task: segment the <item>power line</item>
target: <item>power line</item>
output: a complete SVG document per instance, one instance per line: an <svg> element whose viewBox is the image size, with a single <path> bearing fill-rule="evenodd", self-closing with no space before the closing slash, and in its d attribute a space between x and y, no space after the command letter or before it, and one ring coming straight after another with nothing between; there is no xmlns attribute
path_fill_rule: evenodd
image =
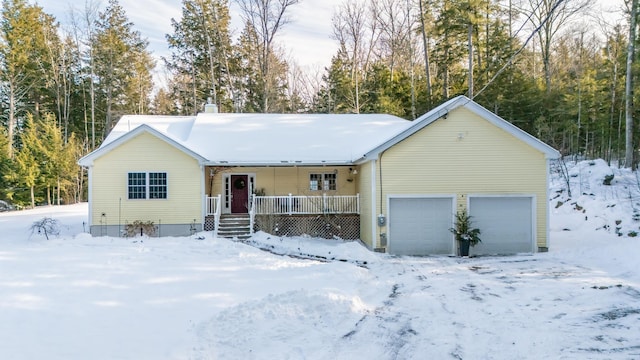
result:
<svg viewBox="0 0 640 360"><path fill-rule="evenodd" d="M511 65L515 57L519 55L526 47L535 34L536 35L550 18L558 7L564 0L557 0L538 27L533 30L532 32L523 44L509 59L503 67L499 69L489 81L485 84L483 88L479 90L476 94L471 94L470 98L473 99L477 96L481 94L487 87L493 83L500 74L510 65Z"/></svg>

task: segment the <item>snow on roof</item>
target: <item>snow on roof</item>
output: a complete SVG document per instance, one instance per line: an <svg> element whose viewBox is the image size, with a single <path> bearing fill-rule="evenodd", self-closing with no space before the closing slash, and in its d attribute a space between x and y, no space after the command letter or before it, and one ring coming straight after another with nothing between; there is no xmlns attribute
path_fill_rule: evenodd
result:
<svg viewBox="0 0 640 360"><path fill-rule="evenodd" d="M199 114L188 142L194 146L194 150L206 158L216 162L265 164L263 163L349 163L363 155L366 151L384 141L391 135L409 126L412 122L390 115L366 115L344 114L339 115L319 114L207 114Z"/></svg>
<svg viewBox="0 0 640 360"><path fill-rule="evenodd" d="M372 157L442 117L457 107L464 107L482 117L544 153L550 159L559 157L559 153L551 147L482 107L465 96L458 96L440 105L412 122L392 115L380 114L321 114L201 113L196 116L174 116L128 115L121 118L99 149L104 150L107 145L143 124L155 130L177 145L199 156L201 161L213 165L223 164L234 165L275 165L300 164L311 165L355 163Z"/></svg>
<svg viewBox="0 0 640 360"><path fill-rule="evenodd" d="M101 147L103 147L141 125L145 124L157 130L163 134L176 141L183 142L187 139L192 128L195 117L191 116L170 116L148 115L124 115L117 123L102 144Z"/></svg>
<svg viewBox="0 0 640 360"><path fill-rule="evenodd" d="M248 114L226 113L201 113L194 117L129 115L122 117L104 142L101 148L139 126L145 124L205 158L213 164L258 165L311 164L331 164L350 163L363 156L366 152L384 142L394 135L411 125L411 122L395 116L383 114Z"/></svg>

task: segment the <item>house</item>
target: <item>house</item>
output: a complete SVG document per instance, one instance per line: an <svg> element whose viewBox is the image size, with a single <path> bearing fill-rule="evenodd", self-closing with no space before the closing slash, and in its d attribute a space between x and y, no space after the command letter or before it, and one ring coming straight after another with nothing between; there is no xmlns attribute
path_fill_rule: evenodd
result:
<svg viewBox="0 0 640 360"><path fill-rule="evenodd" d="M482 234L482 243L472 249L473 254L498 254L544 251L548 248L548 197L549 161L560 156L557 151L465 97L459 95L413 121L381 114L229 114L205 112L194 116L124 116L98 149L79 160L79 164L87 168L89 176L90 230L93 235L119 235L134 222L153 222L160 236L185 235L204 230L216 231L218 236L241 236L256 230L282 235L308 235L362 240L369 248L400 255L457 254L457 246L450 231L456 211L467 209Z"/></svg>

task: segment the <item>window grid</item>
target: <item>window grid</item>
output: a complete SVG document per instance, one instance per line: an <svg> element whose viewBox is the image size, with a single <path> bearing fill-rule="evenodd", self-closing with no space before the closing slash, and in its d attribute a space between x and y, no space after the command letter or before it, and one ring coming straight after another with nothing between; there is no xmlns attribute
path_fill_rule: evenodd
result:
<svg viewBox="0 0 640 360"><path fill-rule="evenodd" d="M319 191L326 190L324 191L333 190L337 190L337 174L333 173L310 173L309 176L309 189L312 191Z"/></svg>
<svg viewBox="0 0 640 360"><path fill-rule="evenodd" d="M168 191L167 180L167 173L163 172L152 172L148 173L144 172L133 172L128 174L128 199L166 199Z"/></svg>
<svg viewBox="0 0 640 360"><path fill-rule="evenodd" d="M167 199L167 173L149 173L149 199Z"/></svg>
<svg viewBox="0 0 640 360"><path fill-rule="evenodd" d="M315 191L323 190L322 189L322 174L310 174L310 190Z"/></svg>
<svg viewBox="0 0 640 360"><path fill-rule="evenodd" d="M336 183L337 175L333 173L327 173L329 174L324 174L324 189L327 190L336 190Z"/></svg>
<svg viewBox="0 0 640 360"><path fill-rule="evenodd" d="M146 173L128 173L128 199L146 199Z"/></svg>

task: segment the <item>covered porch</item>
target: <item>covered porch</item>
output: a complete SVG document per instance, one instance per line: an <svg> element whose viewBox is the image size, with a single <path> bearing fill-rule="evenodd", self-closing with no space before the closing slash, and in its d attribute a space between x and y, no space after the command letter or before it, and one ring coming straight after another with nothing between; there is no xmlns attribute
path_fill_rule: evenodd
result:
<svg viewBox="0 0 640 360"><path fill-rule="evenodd" d="M217 232L222 227L220 223L232 218L237 223L247 223L249 234L261 230L272 234L303 235L320 236L324 237L341 236L345 227L349 229L349 238L359 238L360 197L357 184L358 168L353 165L326 165L304 166L296 164L284 164L280 166L211 166L205 168L206 184L206 193L219 195L207 195L205 199L205 230ZM344 219L349 219L349 224L343 223Z"/></svg>
<svg viewBox="0 0 640 360"><path fill-rule="evenodd" d="M339 237L346 239L357 239L359 235L360 195L330 195L326 194L313 196L288 194L283 196L250 195L246 215L248 219L248 229L249 235L256 231L264 231L276 235L308 235L328 238ZM221 212L222 194L214 197L207 196L205 200L206 206L206 219L204 229L208 231L213 231L216 237L221 226L222 210Z"/></svg>

